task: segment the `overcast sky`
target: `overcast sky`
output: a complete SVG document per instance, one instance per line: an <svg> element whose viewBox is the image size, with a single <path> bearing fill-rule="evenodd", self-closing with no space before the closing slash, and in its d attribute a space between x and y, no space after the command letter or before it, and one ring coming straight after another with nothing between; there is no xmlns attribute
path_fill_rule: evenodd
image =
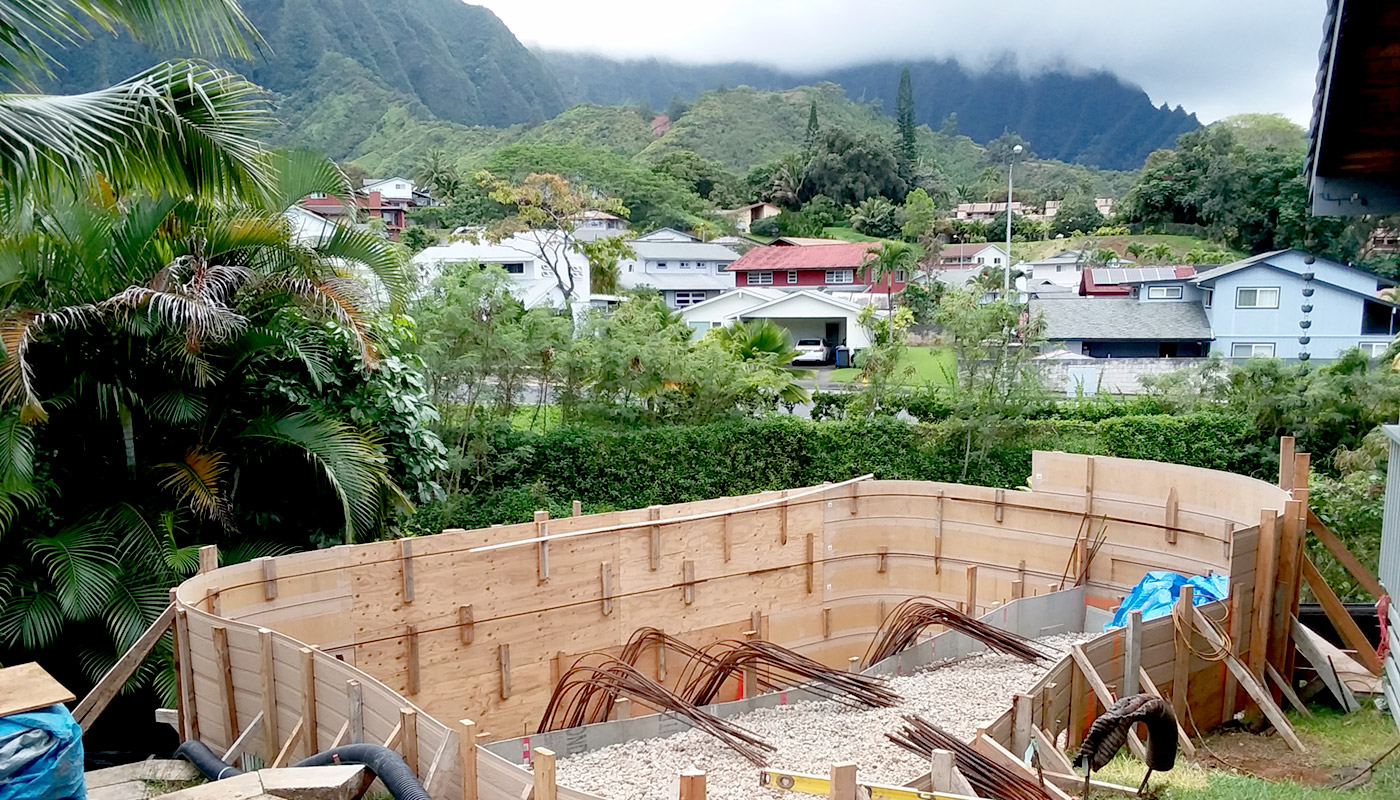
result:
<svg viewBox="0 0 1400 800"><path fill-rule="evenodd" d="M1325 0L877 0L614 0L602 4L573 0L471 0L492 9L526 45L589 52L620 58L656 56L684 62L755 61L794 70L809 70L881 60L954 57L974 68L1009 51L1026 72L1053 66L1106 69L1145 89L1156 104L1181 105L1207 122L1241 112L1281 112L1304 126L1309 120Z"/></svg>

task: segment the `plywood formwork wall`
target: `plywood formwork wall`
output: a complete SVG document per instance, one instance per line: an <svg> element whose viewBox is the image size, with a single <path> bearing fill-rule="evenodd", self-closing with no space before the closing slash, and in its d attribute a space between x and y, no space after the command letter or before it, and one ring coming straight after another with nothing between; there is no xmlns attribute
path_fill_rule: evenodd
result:
<svg viewBox="0 0 1400 800"><path fill-rule="evenodd" d="M873 480L482 529L333 549L227 567L193 578L177 590L188 624L187 695L200 738L218 750L234 740L225 698L231 683L236 726L264 709L259 627L271 629L278 748L283 749L299 720L306 726L301 648L313 644L316 744L327 747L349 720L349 680L360 681L366 741L389 739L403 709L416 711L420 775L438 753L455 753L455 733L442 722L471 717L488 739L518 736L536 723L558 678L580 653L617 650L638 627L655 627L701 645L751 632L837 666L863 653L884 614L907 597L929 595L985 611L1021 592L1028 596L1075 583L1083 548L1075 540L1105 538L1084 582L1091 603L1108 608L1150 569L1189 573L1226 572L1252 586L1252 534L1262 508L1282 508L1287 495L1276 487L1242 476L1165 464L1053 453L1035 453L1031 492L926 482ZM460 786L460 765L451 756L437 759L434 777L445 797ZM1169 685L1171 668L1157 661L1163 644L1154 640L1143 655L1152 678ZM653 653L639 667L673 684L680 669L663 670L663 656ZM231 663L221 664L214 641L215 625L226 628ZM1043 698L1050 715L1064 698L1053 692ZM1112 663L1112 654L1095 643L1093 656Z"/></svg>

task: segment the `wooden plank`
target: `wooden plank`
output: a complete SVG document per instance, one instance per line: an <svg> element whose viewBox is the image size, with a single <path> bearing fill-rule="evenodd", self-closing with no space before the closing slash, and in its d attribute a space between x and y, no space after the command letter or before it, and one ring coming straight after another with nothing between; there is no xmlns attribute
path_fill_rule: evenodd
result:
<svg viewBox="0 0 1400 800"><path fill-rule="evenodd" d="M1294 617L1293 624L1295 629L1293 639L1298 649L1314 668L1321 679L1328 687L1345 711L1349 713L1359 708L1352 693L1345 687L1332 662L1327 655L1318 645L1319 635L1304 626Z"/></svg>
<svg viewBox="0 0 1400 800"><path fill-rule="evenodd" d="M97 718L111 701L116 696L154 648L174 621L176 606L172 603L164 609L154 622L147 628L131 647L107 672L75 708L72 713L84 732L88 731ZM8 692L4 681L0 679L0 716L21 712L4 710L12 703L6 703ZM69 697L58 702L67 702L73 698ZM40 693L45 698L53 693ZM61 693L69 695L65 688ZM29 710L44 706L32 706Z"/></svg>
<svg viewBox="0 0 1400 800"><path fill-rule="evenodd" d="M652 525L650 529L649 552L649 564L652 571L658 570L660 565L661 547L660 525ZM660 520L661 505L648 506L648 519L653 520Z"/></svg>
<svg viewBox="0 0 1400 800"><path fill-rule="evenodd" d="M685 605L693 605L695 598L695 565L693 560L684 560L682 566L682 589L683 601Z"/></svg>
<svg viewBox="0 0 1400 800"><path fill-rule="evenodd" d="M305 719L299 717L289 736L276 755L269 767L278 768L286 765L294 748L299 740L303 738L302 732L305 726Z"/></svg>
<svg viewBox="0 0 1400 800"><path fill-rule="evenodd" d="M831 764L830 771L828 800L857 800L857 764L853 762Z"/></svg>
<svg viewBox="0 0 1400 800"><path fill-rule="evenodd" d="M309 648L300 648L301 674L302 729L308 756L319 752L314 651Z"/></svg>
<svg viewBox="0 0 1400 800"><path fill-rule="evenodd" d="M806 536L806 590L809 595L815 592L815 543L814 536L810 531Z"/></svg>
<svg viewBox="0 0 1400 800"><path fill-rule="evenodd" d="M1294 708L1305 716L1311 718L1312 713L1290 685L1281 677L1272 665L1266 665L1267 676L1281 692Z"/></svg>
<svg viewBox="0 0 1400 800"><path fill-rule="evenodd" d="M723 562L730 563L732 556L732 539L730 531L730 524L731 516L727 514L721 517L721 547L723 555Z"/></svg>
<svg viewBox="0 0 1400 800"><path fill-rule="evenodd" d="M182 653L181 639L179 634L177 592L176 588L169 588L168 593L169 604L173 611L171 626L172 646L172 668L174 680L175 702L175 720L173 724L177 737L183 741L187 736L185 716L183 709L185 696L184 689L184 671L182 667Z"/></svg>
<svg viewBox="0 0 1400 800"><path fill-rule="evenodd" d="M1070 761L1054 742L1053 738L1038 726L1032 726L1032 737L1045 769L1052 771L1073 774L1074 770Z"/></svg>
<svg viewBox="0 0 1400 800"><path fill-rule="evenodd" d="M459 720L458 755L460 770L462 778L463 800L478 800L478 766L476 736L476 723L469 719Z"/></svg>
<svg viewBox="0 0 1400 800"><path fill-rule="evenodd" d="M350 726L348 734L351 742L356 744L363 743L365 739L363 704L363 692L361 684L358 680L350 679L347 683L346 693L348 706L347 711L347 721Z"/></svg>
<svg viewBox="0 0 1400 800"><path fill-rule="evenodd" d="M1301 753L1307 751L1279 707L1274 703L1270 693L1238 658L1226 650L1225 659L1226 666L1233 671L1237 680L1253 698L1265 715L1293 750ZM1213 646L1221 648L1224 644L1199 608L1193 608L1193 627Z"/></svg>
<svg viewBox="0 0 1400 800"><path fill-rule="evenodd" d="M987 735L985 729L979 729L978 734L971 743L977 751L988 758L998 762L1004 767L1017 771L1024 777L1032 781L1038 782L1038 777L1035 771L1029 767L1019 758L1007 751L991 737ZM1070 796L1051 783L1046 783L1043 788L1053 798L1057 800L1071 800Z"/></svg>
<svg viewBox="0 0 1400 800"><path fill-rule="evenodd" d="M402 731L402 735L399 750L406 764L416 777L421 775L419 767L418 736L418 714L416 710L407 707L399 709L399 724Z"/></svg>
<svg viewBox="0 0 1400 800"><path fill-rule="evenodd" d="M338 731L327 749L334 749L346 743L350 726L350 722L348 720L342 724Z"/></svg>
<svg viewBox="0 0 1400 800"><path fill-rule="evenodd" d="M1326 582L1311 559L1305 555L1301 562L1303 578L1323 608L1327 616L1345 644L1347 648L1355 651L1355 659L1375 675L1380 675L1383 668L1379 655L1347 611L1341 600Z"/></svg>
<svg viewBox="0 0 1400 800"><path fill-rule="evenodd" d="M976 793L956 765L955 755L952 751L936 749L931 752L930 787L930 791L937 793L950 793L972 797L976 797Z"/></svg>
<svg viewBox="0 0 1400 800"><path fill-rule="evenodd" d="M1248 600L1244 595L1243 583L1236 583L1232 588L1230 595L1230 614L1229 633L1231 641L1231 652L1237 657L1239 656L1243 633L1244 620L1247 614L1246 607ZM1238 705L1238 685L1232 672L1228 668L1223 671L1221 698L1222 706L1221 725L1233 719Z"/></svg>
<svg viewBox="0 0 1400 800"><path fill-rule="evenodd" d="M471 644L474 640L474 612L472 604L459 606L458 614L459 620L459 636L461 644Z"/></svg>
<svg viewBox="0 0 1400 800"><path fill-rule="evenodd" d="M1375 575L1349 550L1336 534L1310 509L1307 513L1308 527L1312 533L1348 571L1359 584L1378 600L1385 592Z"/></svg>
<svg viewBox="0 0 1400 800"><path fill-rule="evenodd" d="M1275 576L1277 567L1278 526L1278 513L1265 508L1261 513L1256 553L1255 587L1248 663L1251 672L1257 675L1263 675L1267 656L1273 605Z"/></svg>
<svg viewBox="0 0 1400 800"><path fill-rule="evenodd" d="M1018 754L1025 753L1030 746L1032 740L1031 731L1033 724L1033 698L1028 694L1018 694L1013 698L1012 711L1012 727L1011 750Z"/></svg>
<svg viewBox="0 0 1400 800"><path fill-rule="evenodd" d="M405 604L411 604L415 598L415 586L413 569L412 538L404 538L399 541L401 552L400 556L402 576L402 599Z"/></svg>
<svg viewBox="0 0 1400 800"><path fill-rule="evenodd" d="M572 517L578 517L582 516L582 504L580 500L576 499L572 501L571 514Z"/></svg>
<svg viewBox="0 0 1400 800"><path fill-rule="evenodd" d="M886 546L882 546L877 549L877 573L881 574L885 573L887 569L888 555L889 548Z"/></svg>
<svg viewBox="0 0 1400 800"><path fill-rule="evenodd" d="M533 800L557 800L556 758L554 752L546 748L536 748L533 753Z"/></svg>
<svg viewBox="0 0 1400 800"><path fill-rule="evenodd" d="M681 772L679 783L678 800L706 800L706 773L692 768L687 768Z"/></svg>
<svg viewBox="0 0 1400 800"><path fill-rule="evenodd" d="M1071 665L1068 731L1067 736L1067 746L1072 749L1079 747L1087 730L1086 718L1089 712L1089 705L1087 680L1076 662Z"/></svg>
<svg viewBox="0 0 1400 800"><path fill-rule="evenodd" d="M261 565L264 594L264 599L268 601L278 599L278 586L275 559L265 556L255 560Z"/></svg>
<svg viewBox="0 0 1400 800"><path fill-rule="evenodd" d="M179 652L178 664L181 671L180 681L181 693L179 700L181 712L185 721L184 739L201 739L193 683L193 671L191 656L190 636L186 609L176 605L176 641Z"/></svg>
<svg viewBox="0 0 1400 800"><path fill-rule="evenodd" d="M406 639L407 651L407 661L406 665L407 677L407 690L410 695L417 695L421 687L421 671L419 651L419 637L417 626L410 624L407 629Z"/></svg>
<svg viewBox="0 0 1400 800"><path fill-rule="evenodd" d="M1284 677L1291 677L1288 667L1289 643L1292 633L1289 621L1297 594L1297 579L1300 574L1301 534L1299 523L1299 506L1297 501L1289 500L1280 519L1277 561L1277 572L1274 583L1274 595L1266 660L1277 668Z"/></svg>
<svg viewBox="0 0 1400 800"><path fill-rule="evenodd" d="M220 700L224 715L226 741L237 740L240 731L234 689L231 658L230 658L227 627L223 625L214 625L211 629L213 640L214 653L217 667L220 693Z"/></svg>
<svg viewBox="0 0 1400 800"><path fill-rule="evenodd" d="M548 536L549 536L548 528L549 512L545 510L537 510L534 514L535 532L537 543L537 583L543 583L548 580L550 573L550 557Z"/></svg>
<svg viewBox="0 0 1400 800"><path fill-rule="evenodd" d="M966 569L965 587L966 589L966 613L970 616L974 617L978 616L977 611L977 589L978 569L978 565L969 565Z"/></svg>
<svg viewBox="0 0 1400 800"><path fill-rule="evenodd" d="M500 644L498 648L499 694L501 699L508 699L511 695L511 687L510 644Z"/></svg>
<svg viewBox="0 0 1400 800"><path fill-rule="evenodd" d="M1141 669L1142 641L1142 616L1140 610L1136 609L1130 611L1127 617L1125 630L1124 671L1120 695L1127 696L1138 694L1139 676Z"/></svg>
<svg viewBox="0 0 1400 800"><path fill-rule="evenodd" d="M1091 661L1079 644L1071 646L1070 652L1071 656L1081 671L1089 686L1094 692L1105 709L1111 707L1116 699L1107 687ZM1146 760L1146 753L1145 748L1135 729L1130 729L1128 743L1134 754L1141 759Z"/></svg>
<svg viewBox="0 0 1400 800"><path fill-rule="evenodd" d="M270 630L263 628L258 630L260 665L261 703L263 722L263 750L265 760L270 763L276 756L276 749L281 741L278 728L276 690L276 662L274 650L274 633Z"/></svg>
<svg viewBox="0 0 1400 800"><path fill-rule="evenodd" d="M1176 719L1183 721L1188 704L1189 678L1192 662L1189 621L1192 619L1194 587L1187 583L1181 587L1175 610L1175 619L1187 623L1184 633L1178 626L1173 647L1173 679L1171 705Z"/></svg>
<svg viewBox="0 0 1400 800"><path fill-rule="evenodd" d="M785 489L779 493L784 499L782 503L778 506L780 525L780 545L786 545L788 541L788 526L789 508L786 499L788 493Z"/></svg>
<svg viewBox="0 0 1400 800"><path fill-rule="evenodd" d="M605 561L600 564L600 580L601 612L604 616L611 615L613 608L613 570L610 562Z"/></svg>
<svg viewBox="0 0 1400 800"><path fill-rule="evenodd" d="M214 571L218 568L219 556L217 545L204 545L199 548L198 553L198 569L197 574L203 574Z"/></svg>
<svg viewBox="0 0 1400 800"><path fill-rule="evenodd" d="M230 763L235 763L241 759L248 740L254 733L262 730L263 715L260 711L223 754L221 760Z"/></svg>
<svg viewBox="0 0 1400 800"><path fill-rule="evenodd" d="M1166 542L1172 545L1177 544L1178 533L1177 529L1179 517L1179 494L1174 484L1170 489L1164 505L1164 522Z"/></svg>
<svg viewBox="0 0 1400 800"><path fill-rule="evenodd" d="M0 668L0 717L31 711L57 704L71 702L76 697L53 678L37 662L29 662L10 667Z"/></svg>

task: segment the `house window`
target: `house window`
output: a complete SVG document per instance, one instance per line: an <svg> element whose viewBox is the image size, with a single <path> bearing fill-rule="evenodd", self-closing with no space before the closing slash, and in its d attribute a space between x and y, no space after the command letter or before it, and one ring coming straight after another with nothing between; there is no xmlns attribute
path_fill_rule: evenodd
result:
<svg viewBox="0 0 1400 800"><path fill-rule="evenodd" d="M728 268L732 262L717 262L716 265L718 269L722 270Z"/></svg>
<svg viewBox="0 0 1400 800"><path fill-rule="evenodd" d="M787 271L787 283L791 285L792 284L798 284L798 271Z"/></svg>
<svg viewBox="0 0 1400 800"><path fill-rule="evenodd" d="M1273 358L1275 353L1275 345L1271 343L1233 343L1231 351L1231 358Z"/></svg>
<svg viewBox="0 0 1400 800"><path fill-rule="evenodd" d="M895 272L895 282L899 283L903 283L907 282L907 274L906 270L900 269Z"/></svg>
<svg viewBox="0 0 1400 800"><path fill-rule="evenodd" d="M706 299L706 293L703 291L677 291L675 294L675 306L678 308L683 308L702 301Z"/></svg>
<svg viewBox="0 0 1400 800"><path fill-rule="evenodd" d="M1202 289L1203 295L1203 307L1207 309L1212 307L1214 289L1206 288Z"/></svg>
<svg viewBox="0 0 1400 800"><path fill-rule="evenodd" d="M309 194L309 198L314 199L325 199L329 196L323 192L313 192Z"/></svg>
<svg viewBox="0 0 1400 800"><path fill-rule="evenodd" d="M1390 341L1379 341L1377 342L1362 342L1359 346L1362 351L1372 358L1376 358L1382 356L1390 346Z"/></svg>
<svg viewBox="0 0 1400 800"><path fill-rule="evenodd" d="M1177 286L1149 286L1148 291L1148 299L1153 300L1178 300L1183 298L1183 287Z"/></svg>
<svg viewBox="0 0 1400 800"><path fill-rule="evenodd" d="M503 263L499 265L509 274L522 275L524 274L524 263L518 262L513 263Z"/></svg>
<svg viewBox="0 0 1400 800"><path fill-rule="evenodd" d="M825 282L828 284L850 284L854 283L854 271L849 269L842 270L827 270L825 273Z"/></svg>
<svg viewBox="0 0 1400 800"><path fill-rule="evenodd" d="M1057 265L1055 266L1055 270L1058 274L1059 273L1063 271L1063 266L1065 265Z"/></svg>
<svg viewBox="0 0 1400 800"><path fill-rule="evenodd" d="M1279 305L1279 291L1278 287L1266 288L1259 287L1249 288L1242 287L1237 289L1236 308L1245 309L1277 309Z"/></svg>
<svg viewBox="0 0 1400 800"><path fill-rule="evenodd" d="M976 263L980 265L985 263L985 261L983 257L977 257L976 262Z"/></svg>
<svg viewBox="0 0 1400 800"><path fill-rule="evenodd" d="M773 272L750 272L748 275L748 285L771 285L773 282Z"/></svg>

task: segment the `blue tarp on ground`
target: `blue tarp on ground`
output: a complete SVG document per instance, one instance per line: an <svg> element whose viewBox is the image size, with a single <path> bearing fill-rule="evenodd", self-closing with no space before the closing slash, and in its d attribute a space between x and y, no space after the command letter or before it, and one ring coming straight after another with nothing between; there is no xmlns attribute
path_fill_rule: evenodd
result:
<svg viewBox="0 0 1400 800"><path fill-rule="evenodd" d="M1189 584L1193 586L1193 604L1197 606L1228 598L1228 576L1218 575L1186 577L1176 573L1165 571L1153 571L1147 573L1120 605L1111 621L1105 625L1104 630L1125 626L1128 613L1133 610L1140 610L1144 621L1169 615L1179 596L1181 586Z"/></svg>
<svg viewBox="0 0 1400 800"><path fill-rule="evenodd" d="M81 728L64 705L58 704L40 710L0 717L0 800L82 800L86 798L84 772L84 754Z"/></svg>

